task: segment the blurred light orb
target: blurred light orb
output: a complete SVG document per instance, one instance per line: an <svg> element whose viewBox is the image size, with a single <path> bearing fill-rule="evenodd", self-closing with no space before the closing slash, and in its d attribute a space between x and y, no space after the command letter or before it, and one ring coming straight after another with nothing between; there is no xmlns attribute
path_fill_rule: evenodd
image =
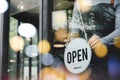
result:
<svg viewBox="0 0 120 80"><path fill-rule="evenodd" d="M44 64L46 66L50 65L54 62L54 58L52 54L48 53L49 54L43 54L40 58L40 62Z"/></svg>
<svg viewBox="0 0 120 80"><path fill-rule="evenodd" d="M91 0L78 0L76 1L77 5L76 3L78 10L79 10L83 12L86 12L90 10L91 8L92 3Z"/></svg>
<svg viewBox="0 0 120 80"><path fill-rule="evenodd" d="M66 75L65 79L66 78L65 80L89 80L90 78L91 73L91 69L86 69L85 71L79 74L75 74L71 73L68 71L65 72L65 77Z"/></svg>
<svg viewBox="0 0 120 80"><path fill-rule="evenodd" d="M89 80L91 76L90 76L92 72L93 71L89 68L87 69L82 73L79 74L79 76L80 80Z"/></svg>
<svg viewBox="0 0 120 80"><path fill-rule="evenodd" d="M50 65L53 67L61 67L59 66L64 65L64 63L60 58L56 57L54 57L54 62Z"/></svg>
<svg viewBox="0 0 120 80"><path fill-rule="evenodd" d="M66 80L63 78L65 78L64 74L60 72L59 72L55 69L51 67L47 67L41 70L40 71L39 76L39 80Z"/></svg>
<svg viewBox="0 0 120 80"><path fill-rule="evenodd" d="M50 43L46 40L42 40L38 43L38 47L40 54L45 54L49 53L50 49Z"/></svg>
<svg viewBox="0 0 120 80"><path fill-rule="evenodd" d="M80 77L74 74L70 74L72 75L67 75L66 79L64 80L82 80L79 78Z"/></svg>
<svg viewBox="0 0 120 80"><path fill-rule="evenodd" d="M53 17L52 21L53 19L53 29L57 30L57 29L61 27L64 28L65 28L66 25L67 27L67 20L66 11L65 10L61 11L63 10L59 11L56 11L52 13Z"/></svg>
<svg viewBox="0 0 120 80"><path fill-rule="evenodd" d="M117 36L114 40L114 44L116 48L120 48L120 35L118 38Z"/></svg>
<svg viewBox="0 0 120 80"><path fill-rule="evenodd" d="M58 48L62 48L66 46L63 44L54 44L53 47Z"/></svg>
<svg viewBox="0 0 120 80"><path fill-rule="evenodd" d="M101 43L97 43L95 48L94 49L95 55L100 58L103 58L107 55L108 51L107 47L103 44Z"/></svg>
<svg viewBox="0 0 120 80"><path fill-rule="evenodd" d="M18 28L18 32L21 36L29 38L34 37L36 33L36 29L35 26L29 23L24 23L20 24L20 26Z"/></svg>
<svg viewBox="0 0 120 80"><path fill-rule="evenodd" d="M35 45L28 45L25 49L25 54L29 57L37 57L38 55L38 47Z"/></svg>
<svg viewBox="0 0 120 80"><path fill-rule="evenodd" d="M120 75L120 64L117 58L113 57L109 59L108 64L108 71L110 76L112 77L116 77Z"/></svg>
<svg viewBox="0 0 120 80"><path fill-rule="evenodd" d="M18 9L24 10L25 7L23 2L24 1L20 0L20 2L17 6Z"/></svg>
<svg viewBox="0 0 120 80"><path fill-rule="evenodd" d="M5 0L0 0L0 13L4 13L8 8L8 2Z"/></svg>
<svg viewBox="0 0 120 80"><path fill-rule="evenodd" d="M24 50L23 49L24 45L24 41L22 37L20 36L15 36L11 38L9 44L10 42L10 45L11 49L17 52L18 51Z"/></svg>
<svg viewBox="0 0 120 80"><path fill-rule="evenodd" d="M55 68L57 71L63 73L65 75L65 79L63 80L89 80L90 78L90 74L91 76L92 70L89 68L88 68L83 72L79 74L75 74L68 71L64 65L63 66L59 66Z"/></svg>

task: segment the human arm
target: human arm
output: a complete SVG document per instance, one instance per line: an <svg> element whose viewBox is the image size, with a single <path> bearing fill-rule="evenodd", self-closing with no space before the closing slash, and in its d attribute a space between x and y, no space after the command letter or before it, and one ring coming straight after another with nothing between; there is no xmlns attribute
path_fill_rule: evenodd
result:
<svg viewBox="0 0 120 80"><path fill-rule="evenodd" d="M116 13L115 24L115 30L108 35L104 37L101 38L101 42L107 45L114 45L114 39L119 36L120 36L120 0L115 0L115 1L114 5L116 9Z"/></svg>

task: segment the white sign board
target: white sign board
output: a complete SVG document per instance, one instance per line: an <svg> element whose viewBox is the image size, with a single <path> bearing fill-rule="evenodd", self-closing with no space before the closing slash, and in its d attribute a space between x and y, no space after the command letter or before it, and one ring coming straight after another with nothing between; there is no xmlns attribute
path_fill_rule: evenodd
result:
<svg viewBox="0 0 120 80"><path fill-rule="evenodd" d="M78 74L79 73L83 72L85 70L87 70L85 69L89 66L91 59L91 49L89 45L85 39L81 38L76 38L72 40L71 40L69 44L67 46L65 50L64 57L64 62L67 69L72 73Z"/></svg>

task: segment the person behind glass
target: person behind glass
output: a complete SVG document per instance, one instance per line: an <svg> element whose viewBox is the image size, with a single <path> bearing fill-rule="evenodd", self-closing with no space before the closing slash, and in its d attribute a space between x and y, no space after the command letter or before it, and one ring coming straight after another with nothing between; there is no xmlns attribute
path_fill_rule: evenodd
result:
<svg viewBox="0 0 120 80"><path fill-rule="evenodd" d="M72 30L71 29L70 34L80 34L81 37L80 31L82 28L80 20L78 17L78 14L80 17L80 12L79 14L80 10L83 14L82 16L84 16L83 18L83 22L88 25L91 26L89 25L94 25L95 27L94 33L97 35L89 34L87 35L93 35L90 39L90 36L88 42L89 43L92 49L94 49L97 43L101 42L102 43L106 45L114 45L114 38L120 36L120 0L76 0L74 4L73 14L71 22L70 27ZM84 6L82 11L81 9L83 8L79 8L82 6L78 6L81 1L91 1L91 4L89 5L88 3L88 8L85 9ZM62 40L64 40L59 42L62 42L64 43L68 41L67 37L69 36L64 36ZM105 11L101 11L105 8L105 9L110 12L111 10L111 13L102 13ZM56 37L58 33L59 34L60 31L58 31L60 30L56 31L55 35ZM104 4L107 4L109 7L104 6ZM114 7L111 7L111 6L112 3ZM95 8L93 7L93 8L90 6L96 6L95 7ZM98 4L99 6L100 7L96 7ZM112 10L112 9L116 11L115 12L113 11ZM59 39L56 39L57 42L57 40L59 41ZM93 10L88 10L91 9ZM110 5L108 5L109 3ZM101 7L102 6L104 7ZM86 16L87 15L89 16ZM87 18L84 18L85 17Z"/></svg>
<svg viewBox="0 0 120 80"><path fill-rule="evenodd" d="M98 31L100 33L96 33L96 35L92 36L88 41L92 48L94 49L97 42L101 42L106 45L114 45L114 38L118 36L120 36L120 0L115 0L113 4L114 4L114 7L116 11L115 14L116 18L115 16L115 22L114 31L113 28L114 27L110 27L111 28L112 28L110 31L111 31L113 32L108 32L107 30L105 31L107 32L101 33ZM109 0L88 0L96 3L91 3L95 5L99 4L97 5L101 4L101 5L100 7L96 7L97 10L98 8L98 10L91 11L93 10L90 11L93 13L91 13L88 11L88 13L94 17L94 16L98 18L99 18L99 20L97 19L93 19L96 20L95 25L97 28L100 27L104 26L105 27L105 26L108 27L106 23L109 22L107 23L110 23L110 19L109 21L106 20L108 19L104 20L103 20L106 14L102 17L101 18L102 14L101 16L102 12L104 11L100 12L99 9L101 9L101 10L103 9L99 8L103 5L101 3L105 4L103 3L111 4L109 3L113 1ZM71 28L73 29L72 32L73 33L79 33L79 31L81 24L79 20L79 19L76 18L76 15L79 15L79 10L77 6L78 5L78 1L82 1L82 0L78 0L75 2L73 14L73 18L71 22ZM98 13L99 12L95 12L95 11L99 11L100 16L99 14L98 16L96 13ZM114 13L111 13L109 14L114 16ZM112 25L112 26L114 25L111 19ZM87 12L83 12L84 14L87 13ZM88 21L89 20L88 18L90 17L87 17ZM102 21L107 21L105 22ZM110 24L108 24L109 26ZM97 30L95 31L97 32ZM84 0L85 1L87 0ZM99 36L101 37L98 37ZM108 29L107 27L106 30L107 28Z"/></svg>
<svg viewBox="0 0 120 80"><path fill-rule="evenodd" d="M102 65L101 62L103 63L107 63L103 61L105 57L105 60L107 55L107 60L106 60L107 62L109 57L110 58L116 56L114 57L120 58L119 50L114 46L114 39L119 36L120 36L120 0L76 0L74 4L73 13L72 19L69 28L70 26L70 30L69 34L72 34L69 36L72 38L76 38L76 35L75 37L73 36L71 37L71 35L75 35L74 34L80 35L81 39L83 37L84 39L85 35L84 37L83 26L86 30L87 35L88 39L89 40L87 40L92 49L95 54L95 51L100 59L100 62L97 58L96 60L98 60L97 64ZM63 38L61 42L65 43L68 42L69 42L68 36L64 37L61 38ZM83 4L82 6L82 1L89 1L84 3L89 3L84 6ZM80 18L82 15L82 23ZM55 36L57 36L57 32L56 31ZM99 47L100 44L103 47ZM100 55L101 52L104 55ZM115 80L115 79L116 78L112 79ZM67 33L66 35L68 35ZM85 26L87 27L84 27ZM59 30L58 31L59 33Z"/></svg>

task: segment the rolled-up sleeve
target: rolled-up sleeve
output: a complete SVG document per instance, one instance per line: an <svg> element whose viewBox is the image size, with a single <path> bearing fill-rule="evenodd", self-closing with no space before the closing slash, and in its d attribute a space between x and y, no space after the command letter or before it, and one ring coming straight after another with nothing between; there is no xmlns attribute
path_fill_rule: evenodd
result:
<svg viewBox="0 0 120 80"><path fill-rule="evenodd" d="M120 0L115 0L114 7L116 8L116 12L115 25L115 30L113 32L106 36L102 38L101 37L101 41L105 44L109 45L113 45L114 43L114 38L120 36Z"/></svg>

